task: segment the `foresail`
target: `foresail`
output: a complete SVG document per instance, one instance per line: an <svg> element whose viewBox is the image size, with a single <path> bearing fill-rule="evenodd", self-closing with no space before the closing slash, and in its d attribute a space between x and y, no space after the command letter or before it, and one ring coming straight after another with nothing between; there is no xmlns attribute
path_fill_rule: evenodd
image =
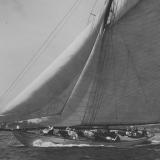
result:
<svg viewBox="0 0 160 160"><path fill-rule="evenodd" d="M120 18L118 22L114 23L110 27L106 28L105 34L99 40L93 51L92 58L90 58L78 82L75 87L67 104L62 114L60 123L56 123L59 125L68 125L70 124L75 125L79 124L86 125L109 125L132 124L139 124L156 123L160 122L160 70L159 66L160 60L160 14L159 10L160 6L160 2L156 0L140 0L131 7L129 11ZM68 116L69 111L73 115Z"/></svg>
<svg viewBox="0 0 160 160"><path fill-rule="evenodd" d="M76 39L48 68L28 87L10 103L6 106L1 109L0 112L2 115L0 118L1 119L9 121L27 119L41 117L52 115L59 112L63 106L66 100L70 94L78 77L86 62L94 44L100 29L104 17L105 5L99 16L96 17L94 24L90 24L84 30Z"/></svg>

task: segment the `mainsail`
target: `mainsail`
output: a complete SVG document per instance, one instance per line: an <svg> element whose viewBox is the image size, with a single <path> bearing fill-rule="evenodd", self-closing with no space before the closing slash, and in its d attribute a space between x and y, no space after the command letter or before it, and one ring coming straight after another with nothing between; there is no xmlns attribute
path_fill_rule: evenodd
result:
<svg viewBox="0 0 160 160"><path fill-rule="evenodd" d="M54 108L55 112L51 112L50 116L53 121L54 125L60 126L83 125L109 125L132 124L139 124L156 123L160 122L160 72L159 68L160 56L159 52L160 48L160 11L159 13L160 2L156 0L135 0L134 2L131 0L110 0L109 2L113 7L105 7L97 21L95 27L88 26L75 42L68 48L56 62L52 65L28 88L13 102L1 112L7 115L3 118L18 119L26 119L32 116L37 116L37 111L44 112L49 104ZM108 22L103 29L104 20ZM49 115L48 113L43 115ZM55 107L58 102L56 109Z"/></svg>

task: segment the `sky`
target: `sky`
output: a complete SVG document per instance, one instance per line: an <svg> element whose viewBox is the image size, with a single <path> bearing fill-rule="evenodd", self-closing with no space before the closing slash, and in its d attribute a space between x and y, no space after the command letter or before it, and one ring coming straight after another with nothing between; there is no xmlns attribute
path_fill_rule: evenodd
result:
<svg viewBox="0 0 160 160"><path fill-rule="evenodd" d="M29 84L44 70L51 64L74 39L88 24L89 22L93 20L93 16L89 18L91 10L97 0L80 0L75 7L68 18L66 18L64 23L53 33L53 38L50 42L45 48L42 52L38 52L40 55L35 62L31 61L39 49L50 34L56 27L68 11L73 5L77 0L0 0L0 67L0 108L7 103L21 92ZM98 0L94 9L93 13L97 15L103 5L105 0ZM16 80L18 75L24 71L25 66L28 66L23 75ZM6 92L8 88L13 83L12 87Z"/></svg>

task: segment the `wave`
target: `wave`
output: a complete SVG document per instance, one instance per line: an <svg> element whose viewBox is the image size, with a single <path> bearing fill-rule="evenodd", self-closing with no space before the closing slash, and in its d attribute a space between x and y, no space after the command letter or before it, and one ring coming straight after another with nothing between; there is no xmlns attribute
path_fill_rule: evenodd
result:
<svg viewBox="0 0 160 160"><path fill-rule="evenodd" d="M82 144L58 144L51 142L45 142L39 139L39 140L34 141L33 144L34 147L104 147L104 145L96 145Z"/></svg>
<svg viewBox="0 0 160 160"><path fill-rule="evenodd" d="M151 143L154 144L160 144L160 133L156 133L150 140Z"/></svg>

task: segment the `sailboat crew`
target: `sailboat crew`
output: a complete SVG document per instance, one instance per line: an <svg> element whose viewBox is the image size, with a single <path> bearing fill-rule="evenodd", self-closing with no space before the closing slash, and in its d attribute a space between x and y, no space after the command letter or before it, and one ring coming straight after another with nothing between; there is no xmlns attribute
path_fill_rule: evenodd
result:
<svg viewBox="0 0 160 160"><path fill-rule="evenodd" d="M102 130L97 130L97 132L95 134L95 140L100 141L98 140L102 141L113 142L120 141L120 138L118 134L118 131L111 131L108 129L103 130L105 129L100 129Z"/></svg>
<svg viewBox="0 0 160 160"><path fill-rule="evenodd" d="M52 126L48 126L48 128L46 128L41 131L43 135L53 135L54 127Z"/></svg>
<svg viewBox="0 0 160 160"><path fill-rule="evenodd" d="M146 129L147 128L143 128L142 132L142 136L148 136L149 134Z"/></svg>
<svg viewBox="0 0 160 160"><path fill-rule="evenodd" d="M74 139L74 140L78 139L78 135L75 130L76 129L72 129L69 127L67 127L66 130L70 138Z"/></svg>
<svg viewBox="0 0 160 160"><path fill-rule="evenodd" d="M20 129L20 127L17 123L16 128L16 129Z"/></svg>
<svg viewBox="0 0 160 160"><path fill-rule="evenodd" d="M125 134L126 134L126 136L130 137L132 135L130 130L129 129L128 127Z"/></svg>
<svg viewBox="0 0 160 160"><path fill-rule="evenodd" d="M113 131L115 132L109 132L106 136L106 140L111 141L115 141L113 142L120 141L120 138L117 131Z"/></svg>
<svg viewBox="0 0 160 160"><path fill-rule="evenodd" d="M149 135L149 134L145 128L139 130L138 128L134 126L129 126L131 127L127 128L126 132L126 136L136 138L141 137L145 137Z"/></svg>
<svg viewBox="0 0 160 160"><path fill-rule="evenodd" d="M84 130L83 135L84 133L84 136L90 139L91 139L95 138L95 134L96 130Z"/></svg>

